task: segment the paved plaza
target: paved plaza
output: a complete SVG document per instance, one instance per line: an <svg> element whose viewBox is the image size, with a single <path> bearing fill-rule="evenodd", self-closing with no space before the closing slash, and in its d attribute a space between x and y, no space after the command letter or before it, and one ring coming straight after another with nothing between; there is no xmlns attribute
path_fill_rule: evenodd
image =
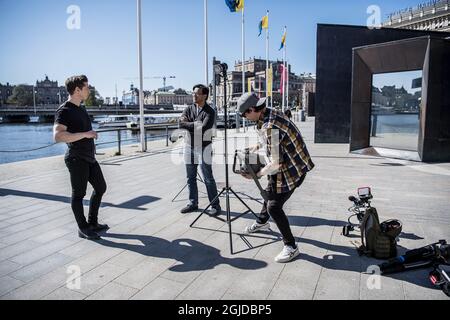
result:
<svg viewBox="0 0 450 320"><path fill-rule="evenodd" d="M371 186L374 197L372 205L376 207L382 220L397 218L404 223L399 245L399 253L443 239L450 240L450 164L429 164L350 154L348 144L314 144L314 118L308 118L306 122L298 122L316 167L284 207L302 253L292 263L276 264L273 259L282 249L279 231L272 222L272 231L250 236L241 235L244 228L254 220L253 215L246 215L232 222L234 255L230 254L228 227L226 223L204 215L193 228L188 227L199 213L180 214L180 209L187 203L186 189L172 202L174 197L186 183L184 164L176 161L180 149L177 143L165 148L165 142L151 144L149 152L143 154L135 152L139 147L127 147L124 156L111 157L106 154L99 157L108 186L100 212L100 222L108 224L112 228L102 235L102 240L94 242L78 238L76 225L70 206L69 176L61 156L16 163L0 165L0 299L249 299L363 299L426 299L435 300L448 299L442 292L431 285L428 279L428 268L381 278L378 287L366 270L382 261L358 256L355 247L359 240L357 231L350 238L340 235L348 216L349 195L355 194L358 187ZM230 172L231 186L256 213L261 209L260 196L254 183L234 174ZM223 132L219 133L214 145L215 153L214 173L220 189L224 185ZM250 128L247 133L230 131L229 143L230 153L235 149L255 140L255 132ZM231 201L232 217L244 211L244 206L232 196ZM199 183L200 207L204 208L208 202L204 187ZM225 198L220 202L225 209Z"/></svg>

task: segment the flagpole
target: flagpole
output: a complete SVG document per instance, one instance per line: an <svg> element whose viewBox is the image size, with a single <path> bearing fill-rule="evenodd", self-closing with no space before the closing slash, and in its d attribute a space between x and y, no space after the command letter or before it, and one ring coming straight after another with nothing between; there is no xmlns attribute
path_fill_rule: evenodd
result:
<svg viewBox="0 0 450 320"><path fill-rule="evenodd" d="M271 107L273 110L273 85L274 81L273 70L273 64L270 65L271 73L271 84L270 82L271 90Z"/></svg>
<svg viewBox="0 0 450 320"><path fill-rule="evenodd" d="M246 90L245 89L245 50L245 42L244 23L245 23L244 16L244 7L242 10L242 81L243 85L242 90L243 90L242 94L245 94Z"/></svg>
<svg viewBox="0 0 450 320"><path fill-rule="evenodd" d="M246 90L245 89L245 27L244 29L245 23L245 19L244 12L245 8L242 8L242 94L245 94ZM240 132L240 121L239 114L240 113L236 112L236 132Z"/></svg>
<svg viewBox="0 0 450 320"><path fill-rule="evenodd" d="M283 60L284 66L284 71L283 94L284 92L283 99L283 111L285 111L286 105L286 99L287 95L286 88L287 79L286 74L287 57L286 44L286 39L285 37L284 48L284 56ZM287 32L287 28L285 25L284 34L285 36Z"/></svg>
<svg viewBox="0 0 450 320"><path fill-rule="evenodd" d="M269 74L269 32L269 25L268 25L267 24L266 33L266 107L268 107L268 98ZM267 10L267 23L269 24L269 14L269 10Z"/></svg>
<svg viewBox="0 0 450 320"><path fill-rule="evenodd" d="M144 119L144 107L143 84L143 74L142 51L142 44L141 9L141 0L137 0L137 20L138 42L138 60L139 74L140 88L139 92L140 118L140 129L141 151L146 152L145 136Z"/></svg>
<svg viewBox="0 0 450 320"><path fill-rule="evenodd" d="M286 58L287 72L286 70L287 74L287 80L286 84L287 88L286 91L287 109L291 109L289 107L289 64L287 59Z"/></svg>
<svg viewBox="0 0 450 320"><path fill-rule="evenodd" d="M205 66L205 85L208 86L209 84L209 80L208 61L208 13L208 0L204 0L204 35L205 41L204 39L205 45L205 49L204 47L205 53L205 62L204 60Z"/></svg>

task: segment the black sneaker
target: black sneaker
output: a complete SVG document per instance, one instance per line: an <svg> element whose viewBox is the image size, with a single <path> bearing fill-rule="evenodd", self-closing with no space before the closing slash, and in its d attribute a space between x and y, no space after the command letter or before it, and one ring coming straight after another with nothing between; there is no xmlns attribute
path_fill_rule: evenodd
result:
<svg viewBox="0 0 450 320"><path fill-rule="evenodd" d="M105 231L109 229L109 226L106 224L101 224L97 223L93 224L94 223L89 223L89 227L92 231L97 232Z"/></svg>
<svg viewBox="0 0 450 320"><path fill-rule="evenodd" d="M88 227L87 228L79 229L78 231L78 235L81 239L82 238L90 240L97 240L101 239L99 235Z"/></svg>
<svg viewBox="0 0 450 320"><path fill-rule="evenodd" d="M181 210L180 212L184 214L187 213L193 212L197 210L198 210L198 205L188 204L190 205L188 205L182 209Z"/></svg>

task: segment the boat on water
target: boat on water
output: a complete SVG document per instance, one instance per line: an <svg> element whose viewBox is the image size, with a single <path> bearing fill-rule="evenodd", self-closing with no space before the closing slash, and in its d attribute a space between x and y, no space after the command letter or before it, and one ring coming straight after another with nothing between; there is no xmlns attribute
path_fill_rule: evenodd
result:
<svg viewBox="0 0 450 320"><path fill-rule="evenodd" d="M133 115L108 115L110 116L105 116L102 120L101 118L97 120L97 124L98 123L100 128L126 128L128 123L132 121L133 121ZM96 121L95 119L94 122Z"/></svg>
<svg viewBox="0 0 450 320"><path fill-rule="evenodd" d="M39 123L40 121L39 116L30 116L29 119L28 123Z"/></svg>
<svg viewBox="0 0 450 320"><path fill-rule="evenodd" d="M144 115L144 123L147 127L147 125L152 125L152 127L147 128L151 130L154 124L154 129L158 129L165 128L167 125L169 129L175 129L179 127L178 122L181 114L156 114L154 115ZM133 120L127 123L127 128L138 130L140 125L140 116L132 116Z"/></svg>

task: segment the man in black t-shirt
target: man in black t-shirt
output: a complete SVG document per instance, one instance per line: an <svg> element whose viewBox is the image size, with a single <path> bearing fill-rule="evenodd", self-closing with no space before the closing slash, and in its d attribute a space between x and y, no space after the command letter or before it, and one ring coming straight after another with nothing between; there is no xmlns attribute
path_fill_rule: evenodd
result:
<svg viewBox="0 0 450 320"><path fill-rule="evenodd" d="M106 190L106 183L99 165L95 158L95 146L94 139L97 139L97 133L92 130L91 120L86 110L81 104L84 101L89 97L90 91L87 77L83 75L68 78L65 83L69 95L69 100L62 104L55 113L54 138L55 142L62 142L67 143L68 147L65 157L65 162L70 174L70 178L72 189L72 194L71 205L79 229L78 234L81 238L85 238L91 240L100 239L98 232L109 229L107 225L98 224L98 212L101 202L102 197ZM90 201L88 222L84 215L83 202L86 192L88 181L94 188Z"/></svg>

